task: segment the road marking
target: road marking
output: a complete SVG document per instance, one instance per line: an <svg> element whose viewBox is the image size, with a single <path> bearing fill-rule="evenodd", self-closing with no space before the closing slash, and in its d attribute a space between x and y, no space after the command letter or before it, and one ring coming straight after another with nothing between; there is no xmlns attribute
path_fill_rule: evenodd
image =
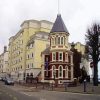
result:
<svg viewBox="0 0 100 100"><path fill-rule="evenodd" d="M90 93L85 94L87 93L76 92L78 93L72 92L64 92L52 91L52 93L54 92L56 93L60 93L64 94L62 93L67 94L72 94L85 95L93 95L100 96L100 94ZM51 92L51 91L47 91L47 92Z"/></svg>
<svg viewBox="0 0 100 100"><path fill-rule="evenodd" d="M13 95L9 94L10 97L13 97L11 96Z"/></svg>
<svg viewBox="0 0 100 100"><path fill-rule="evenodd" d="M24 92L22 92L20 93L24 94L28 96L33 96Z"/></svg>
<svg viewBox="0 0 100 100"><path fill-rule="evenodd" d="M70 92L66 92L72 94L84 95L93 95L100 96L100 94L89 93L85 94L87 93L80 93Z"/></svg>
<svg viewBox="0 0 100 100"><path fill-rule="evenodd" d="M2 90L2 92L5 92L5 90Z"/></svg>
<svg viewBox="0 0 100 100"><path fill-rule="evenodd" d="M13 100L19 100L15 97L13 97Z"/></svg>
<svg viewBox="0 0 100 100"><path fill-rule="evenodd" d="M10 93L6 92L7 95Z"/></svg>
<svg viewBox="0 0 100 100"><path fill-rule="evenodd" d="M40 98L40 100L47 100L44 98Z"/></svg>

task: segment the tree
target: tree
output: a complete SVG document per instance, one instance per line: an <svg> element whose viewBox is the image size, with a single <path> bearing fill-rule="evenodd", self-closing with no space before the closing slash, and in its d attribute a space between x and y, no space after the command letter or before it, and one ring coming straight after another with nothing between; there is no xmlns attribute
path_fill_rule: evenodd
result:
<svg viewBox="0 0 100 100"><path fill-rule="evenodd" d="M100 24L95 24L97 23L93 24L90 28L88 28L86 36L85 34L86 38L86 47L88 48L87 52L88 50L88 56L91 57L91 58L93 62L94 74L93 78L93 82L94 86L98 86L98 63L100 60Z"/></svg>
<svg viewBox="0 0 100 100"><path fill-rule="evenodd" d="M72 41L71 48L70 50L73 52L73 63L74 67L73 65L74 71L74 78L79 78L81 76L81 72L80 67L81 59L82 55L80 51L79 53L76 48L75 50L75 45Z"/></svg>

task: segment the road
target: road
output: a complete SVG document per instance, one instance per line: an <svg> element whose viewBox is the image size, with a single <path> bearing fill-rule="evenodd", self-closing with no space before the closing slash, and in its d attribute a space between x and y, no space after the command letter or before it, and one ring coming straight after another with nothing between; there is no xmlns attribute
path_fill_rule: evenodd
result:
<svg viewBox="0 0 100 100"><path fill-rule="evenodd" d="M0 100L40 100L35 97L31 97L24 94L20 93L17 91L11 90L13 89L7 88L9 87L0 82ZM11 86L10 85L10 87L11 87Z"/></svg>
<svg viewBox="0 0 100 100"><path fill-rule="evenodd" d="M36 91L27 91L31 88L24 88L13 86L7 86L0 82L0 100L100 100L100 95L92 94L84 94L74 93L62 92L48 91L44 90Z"/></svg>

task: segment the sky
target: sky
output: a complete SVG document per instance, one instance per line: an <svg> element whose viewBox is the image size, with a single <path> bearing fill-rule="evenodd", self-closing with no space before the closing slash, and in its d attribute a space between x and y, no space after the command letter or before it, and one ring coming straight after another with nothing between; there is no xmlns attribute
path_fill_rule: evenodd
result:
<svg viewBox="0 0 100 100"><path fill-rule="evenodd" d="M1 52L2 54L4 45L8 45L9 41L9 38L14 35L19 31L21 27L20 28L21 22L22 24L24 20L34 19L37 20L47 20L53 22L54 22L58 13L58 0L4 0L0 0L0 54ZM69 38L69 42L78 42L78 41L84 44L85 44L85 36L87 29L88 28L95 22L100 22L100 0L59 0L60 1L59 6L59 11L63 19L70 34Z"/></svg>
<svg viewBox="0 0 100 100"><path fill-rule="evenodd" d="M14 35L20 30L20 26L23 21L26 20L32 19L39 20L47 20L53 22L54 22L58 13L58 0L4 0L0 0L0 54L1 52L2 54L4 45L8 45L9 41L9 38ZM85 42L85 35L88 27L90 27L92 23L96 22L97 20L99 23L100 19L100 15L99 10L100 8L99 3L100 5L100 0L59 0L60 1L59 6L59 12L60 12L63 19L70 34L69 38L69 42L78 42L78 41L84 44Z"/></svg>

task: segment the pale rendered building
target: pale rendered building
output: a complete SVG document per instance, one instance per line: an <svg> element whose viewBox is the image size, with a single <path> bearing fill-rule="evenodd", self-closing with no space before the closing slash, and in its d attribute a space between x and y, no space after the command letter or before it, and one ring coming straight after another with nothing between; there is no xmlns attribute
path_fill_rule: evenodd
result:
<svg viewBox="0 0 100 100"><path fill-rule="evenodd" d="M7 76L7 72L6 74L8 67L8 53L7 48L8 47L4 46L4 51L0 56L0 77L6 77Z"/></svg>
<svg viewBox="0 0 100 100"><path fill-rule="evenodd" d="M9 50L8 48L9 54L9 73L13 79L14 78L17 82L17 80L24 80L28 72L29 74L32 73L36 73L32 70L37 70L37 73L35 74L39 73L39 69L41 68L41 55L40 55L42 51L46 48L46 44L48 44L47 35L48 37L48 32L50 32L52 25L52 23L48 21L43 20L39 21L35 20L28 20L24 21L21 25L21 28L19 32L14 36L12 36L9 40ZM42 36L38 34L41 33L43 33L45 38L46 35L46 39L42 39L41 37Z"/></svg>

